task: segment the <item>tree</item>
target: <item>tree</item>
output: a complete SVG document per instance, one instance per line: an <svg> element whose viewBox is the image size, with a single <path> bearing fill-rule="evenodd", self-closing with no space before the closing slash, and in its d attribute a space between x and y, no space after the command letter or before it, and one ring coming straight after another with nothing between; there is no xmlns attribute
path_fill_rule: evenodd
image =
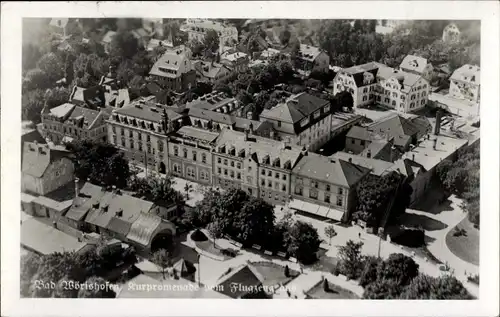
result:
<svg viewBox="0 0 500 317"><path fill-rule="evenodd" d="M274 222L275 218L274 213L274 207L265 201L261 199L253 197L250 197L243 205L240 211L234 216L233 223L233 228L239 233L238 238L246 244L254 244L256 243L261 245L266 242L270 236L270 234L274 228Z"/></svg>
<svg viewBox="0 0 500 317"><path fill-rule="evenodd" d="M363 297L365 299L398 299L400 295L401 291L401 287L393 280L387 280L381 279L383 280L377 280L374 282L369 284L364 288Z"/></svg>
<svg viewBox="0 0 500 317"><path fill-rule="evenodd" d="M33 253L27 253L29 254L24 254L21 258L20 282L20 290L21 296L27 297L31 295L30 292L30 288L32 277L36 274L40 264L41 258L37 255Z"/></svg>
<svg viewBox="0 0 500 317"><path fill-rule="evenodd" d="M341 92L336 94L335 97L337 100L337 104L341 106L341 107L345 107L349 109L351 111L354 105L354 101L352 96L349 92L345 91L343 91Z"/></svg>
<svg viewBox="0 0 500 317"><path fill-rule="evenodd" d="M153 254L152 258L152 262L157 265L158 269L162 272L163 279L165 279L165 272L167 268L171 266L171 256L170 252L165 249L160 249L154 253Z"/></svg>
<svg viewBox="0 0 500 317"><path fill-rule="evenodd" d="M383 262L378 268L378 279L394 280L398 285L403 286L409 284L413 278L417 276L419 267L412 258L402 254L398 253L399 254L391 254L388 259Z"/></svg>
<svg viewBox="0 0 500 317"><path fill-rule="evenodd" d="M75 166L75 175L81 179L90 179L91 182L105 186L110 186L114 185L120 188L125 188L130 174L129 169L129 165L122 152L112 145L108 143L104 143L87 139L77 140L70 143L66 144L67 148L72 152L71 158Z"/></svg>
<svg viewBox="0 0 500 317"><path fill-rule="evenodd" d="M285 236L285 242L288 248L288 252L297 258L298 261L306 264L314 262L317 258L316 253L319 249L320 241L317 231L311 224L300 221L298 221L293 224L290 229Z"/></svg>
<svg viewBox="0 0 500 317"><path fill-rule="evenodd" d="M25 92L36 89L45 89L49 88L53 86L53 84L48 76L45 72L38 68L34 68L29 70L26 74L23 79L23 92Z"/></svg>
<svg viewBox="0 0 500 317"><path fill-rule="evenodd" d="M329 237L329 243L331 246L331 239L337 235L336 230L335 232L335 227L332 225L328 225L330 226L325 227L324 232L328 239Z"/></svg>
<svg viewBox="0 0 500 317"><path fill-rule="evenodd" d="M64 62L54 53L47 53L41 57L37 63L37 66L41 71L45 73L48 79L51 83L56 81L60 79L64 76Z"/></svg>
<svg viewBox="0 0 500 317"><path fill-rule="evenodd" d="M372 283L376 281L378 277L378 268L382 261L382 260L376 257L368 256L364 258L364 267L359 280L359 284L363 287L366 287L367 285Z"/></svg>
<svg viewBox="0 0 500 317"><path fill-rule="evenodd" d="M402 299L434 299L449 300L468 299L472 299L472 297L465 288L462 283L453 276L449 275L445 275L437 278L422 274L420 274L412 280L409 285L405 288L400 297Z"/></svg>
<svg viewBox="0 0 500 317"><path fill-rule="evenodd" d="M206 32L203 42L204 49L204 53L205 57L210 58L214 58L219 48L219 37L216 31L212 29L211 29Z"/></svg>
<svg viewBox="0 0 500 317"><path fill-rule="evenodd" d="M186 196L186 201L189 200L189 193L193 191L193 185L187 182L186 182L184 187L184 191Z"/></svg>
<svg viewBox="0 0 500 317"><path fill-rule="evenodd" d="M84 283L85 287L81 288L78 292L78 298L115 298L116 294L110 287L108 282L101 277L91 277Z"/></svg>
<svg viewBox="0 0 500 317"><path fill-rule="evenodd" d="M41 53L39 47L33 44L29 43L25 44L23 44L22 51L22 67L23 73L35 67L35 66L37 62L41 56Z"/></svg>
<svg viewBox="0 0 500 317"><path fill-rule="evenodd" d="M139 50L139 44L137 38L135 38L133 34L129 32L125 31L118 31L113 37L110 44L110 56L114 57L121 58L131 59Z"/></svg>
<svg viewBox="0 0 500 317"><path fill-rule="evenodd" d="M350 279L356 279L360 275L361 271L361 260L362 258L361 253L361 249L363 245L363 242L355 242L352 240L348 240L345 246L339 246L338 249L339 265L340 271Z"/></svg>
<svg viewBox="0 0 500 317"><path fill-rule="evenodd" d="M56 107L68 102L70 97L71 92L68 88L64 87L54 87L56 88L48 89L45 93L44 98L45 102L49 109Z"/></svg>
<svg viewBox="0 0 500 317"><path fill-rule="evenodd" d="M289 41L290 41L291 35L290 31L286 28L287 29L282 30L279 35L280 43L285 46L288 45Z"/></svg>
<svg viewBox="0 0 500 317"><path fill-rule="evenodd" d="M215 222L211 222L207 227L207 229L212 237L214 245L214 249L216 246L216 239L221 238L223 234L224 230L224 228L222 225L219 221L213 221Z"/></svg>

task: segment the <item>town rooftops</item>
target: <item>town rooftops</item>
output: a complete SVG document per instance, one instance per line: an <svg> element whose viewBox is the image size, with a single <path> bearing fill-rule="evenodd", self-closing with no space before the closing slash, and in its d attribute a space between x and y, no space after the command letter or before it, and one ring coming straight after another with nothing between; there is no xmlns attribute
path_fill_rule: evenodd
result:
<svg viewBox="0 0 500 317"><path fill-rule="evenodd" d="M151 39L148 43L147 48L145 48L149 51L153 51L156 47L162 46L169 47L173 47L173 43L169 41L165 40Z"/></svg>
<svg viewBox="0 0 500 317"><path fill-rule="evenodd" d="M220 278L217 283L218 287L220 288L222 293L233 298L240 298L246 295L250 292L254 291L260 286L264 284L265 278L251 263L246 263L248 264L243 264L238 267L233 269L228 273ZM238 285L243 286L233 290L233 285ZM245 291L245 289L250 290L252 291Z"/></svg>
<svg viewBox="0 0 500 317"><path fill-rule="evenodd" d="M95 225L99 227L108 229L126 236L129 233L130 227L135 220L140 216L141 212L147 213L155 206L152 202L140 199L121 192L118 190L109 191L104 188L100 189L106 192L101 196L97 197L85 219L86 222Z"/></svg>
<svg viewBox="0 0 500 317"><path fill-rule="evenodd" d="M211 79L215 79L218 74L224 69L228 70L226 66L219 63L213 63L201 61L196 61L195 64L195 68L198 73L203 77Z"/></svg>
<svg viewBox="0 0 500 317"><path fill-rule="evenodd" d="M372 174L379 176L383 175L383 174L393 166L393 163L371 158L368 158L363 156L351 154L344 152L340 151L330 156L331 159L342 160L355 164L370 170Z"/></svg>
<svg viewBox="0 0 500 317"><path fill-rule="evenodd" d="M321 50L317 47L301 44L300 47L299 54L299 58L300 58L307 61L313 61L321 54Z"/></svg>
<svg viewBox="0 0 500 317"><path fill-rule="evenodd" d="M163 111L165 111L169 120L177 120L183 117L182 115L168 107L153 101L154 96L149 96L151 97L137 99L130 103L130 105L114 110L113 113L117 115L122 115L157 123L161 123Z"/></svg>
<svg viewBox="0 0 500 317"><path fill-rule="evenodd" d="M370 84L374 83L376 81L365 81L365 73L369 73L375 77L381 64L374 62L369 62L369 63L358 65L353 66L345 69L339 70L339 73L343 72L351 75L354 79L355 83L358 88Z"/></svg>
<svg viewBox="0 0 500 317"><path fill-rule="evenodd" d="M211 143L216 140L219 135L219 133L208 131L204 129L200 129L195 127L189 126L183 126L175 133L184 138L190 139L199 140L203 142Z"/></svg>
<svg viewBox="0 0 500 317"><path fill-rule="evenodd" d="M107 43L111 43L112 39L116 34L118 32L112 31L108 31L104 36L102 40L102 42Z"/></svg>
<svg viewBox="0 0 500 317"><path fill-rule="evenodd" d="M54 200L44 196L39 196L32 202L45 207L50 208L59 212L63 212L71 207L72 203L72 200L63 201L61 202Z"/></svg>
<svg viewBox="0 0 500 317"><path fill-rule="evenodd" d="M248 56L246 55L248 54L241 52L233 52L235 53L224 54L221 56L221 60L226 60L232 62L243 59Z"/></svg>
<svg viewBox="0 0 500 317"><path fill-rule="evenodd" d="M68 156L68 152L51 149L48 144L39 144L35 142L26 142L23 144L22 163L22 173L38 178L42 177L50 165L54 162L62 159Z"/></svg>
<svg viewBox="0 0 500 317"><path fill-rule="evenodd" d="M270 109L265 109L261 114L261 118L273 119L288 123L296 123L310 115L317 110L329 104L327 100L322 99L308 93L304 92L290 97L284 102Z"/></svg>
<svg viewBox="0 0 500 317"><path fill-rule="evenodd" d="M189 53L187 48L183 46L177 46L179 47L168 48L164 53L154 64L149 74L162 77L175 78L179 77L182 74L191 71L190 53Z"/></svg>
<svg viewBox="0 0 500 317"><path fill-rule="evenodd" d="M400 68L404 71L413 71L418 73L422 73L427 65L427 59L424 58L419 56L413 55L407 55L403 60L401 64L400 63Z"/></svg>
<svg viewBox="0 0 500 317"><path fill-rule="evenodd" d="M74 199L71 207L68 211L64 216L67 218L77 221L81 221L87 214L91 210L93 205L97 203L99 200L105 193L100 186L95 185L91 183L87 182L80 190L78 196Z"/></svg>
<svg viewBox="0 0 500 317"><path fill-rule="evenodd" d="M402 85L401 90L404 92L409 92L413 86L417 83L418 80L422 78L422 76L411 73L399 70L380 64L379 69L377 73L377 79L388 80L391 78L395 78Z"/></svg>
<svg viewBox="0 0 500 317"><path fill-rule="evenodd" d="M229 297L205 287L200 287L197 283L191 282L183 278L175 279L169 279L160 281L146 275L141 274L129 280L128 284L135 286L133 287L123 287L118 293L116 297L119 298L201 298L220 299L227 298Z"/></svg>
<svg viewBox="0 0 500 317"><path fill-rule="evenodd" d="M414 137L418 139L431 132L432 128L429 121L425 118L419 117L415 117L411 119L404 118L403 116L397 114L393 114L373 123L368 126L368 130L372 131L379 134L385 134L394 137L394 141L395 145L399 145L395 143L405 142L403 138L399 138L399 136L403 136ZM398 139L402 139L399 142Z"/></svg>
<svg viewBox="0 0 500 317"><path fill-rule="evenodd" d="M192 117L206 120L215 122L216 123L228 125L232 126L235 122L234 117L229 114L221 113L219 112L202 109L196 108L190 108L188 113L190 117Z"/></svg>
<svg viewBox="0 0 500 317"><path fill-rule="evenodd" d="M210 29L219 32L225 33L229 31L232 32L237 32L237 29L233 26L222 23L217 21L204 19L187 19L185 24L181 25L181 29L185 30L189 29L192 31L205 32Z"/></svg>
<svg viewBox="0 0 500 317"><path fill-rule="evenodd" d="M85 247L87 243L79 242L78 239L63 232L49 225L43 223L34 218L30 218L23 221L21 225L21 245L27 249L42 255L51 254L57 252L65 252L78 251Z"/></svg>
<svg viewBox="0 0 500 317"><path fill-rule="evenodd" d="M148 246L149 243L152 239L155 232L162 222L161 218L159 216L149 213L141 212L134 222L129 226L129 230L127 234L127 239L135 242L144 246Z"/></svg>
<svg viewBox="0 0 500 317"><path fill-rule="evenodd" d="M320 181L345 187L351 187L358 183L365 175L369 173L369 169L360 166L341 159L333 159L313 153L308 153L308 155L302 157L293 169L294 173L299 176L307 178L315 179Z"/></svg>
<svg viewBox="0 0 500 317"><path fill-rule="evenodd" d="M370 131L364 127L358 126L353 126L348 132L346 136L348 138L361 139L359 140L370 141L372 138L372 133L370 133Z"/></svg>
<svg viewBox="0 0 500 317"><path fill-rule="evenodd" d="M416 147L404 154L403 159L409 159L420 164L428 171L435 167L437 165L443 160L447 158L461 148L468 144L468 140L466 139L455 138L442 135L437 136L432 136L428 139L420 140ZM434 143L436 147L434 150Z"/></svg>
<svg viewBox="0 0 500 317"><path fill-rule="evenodd" d="M450 79L475 85L480 85L480 67L475 65L466 64L461 67L455 70L452 75Z"/></svg>
<svg viewBox="0 0 500 317"><path fill-rule="evenodd" d="M230 97L226 96L223 92L211 92L213 93L206 94L186 104L186 108L195 108L209 110L214 111L224 106L232 103L234 109L238 103L235 98Z"/></svg>
<svg viewBox="0 0 500 317"><path fill-rule="evenodd" d="M216 142L216 148L219 150L224 149L225 153L229 153L231 149L234 149L234 155L236 156L241 153L244 153L244 157L253 157L259 164L269 164L269 165L277 163L275 166L282 168L292 169L300 158L301 156L301 149L287 145L285 148L285 143L278 141L253 135L249 135L245 141L245 133L232 130L225 128L220 134Z"/></svg>
<svg viewBox="0 0 500 317"><path fill-rule="evenodd" d="M49 24L51 26L59 27L61 28L65 28L69 21L69 18L52 18Z"/></svg>

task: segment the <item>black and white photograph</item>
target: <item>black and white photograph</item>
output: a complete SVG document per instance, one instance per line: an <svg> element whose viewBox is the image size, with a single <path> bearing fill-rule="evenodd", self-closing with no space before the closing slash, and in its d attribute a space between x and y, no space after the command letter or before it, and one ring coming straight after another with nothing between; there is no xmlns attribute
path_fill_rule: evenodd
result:
<svg viewBox="0 0 500 317"><path fill-rule="evenodd" d="M484 274L483 263L493 256L498 266L498 248L479 258L489 240L498 238L498 229L479 239L488 221L498 222L498 205L483 207L483 176L498 178L498 161L481 164L485 148L498 153L498 141L481 142L484 107L498 109L498 90L486 92L484 70L499 63L488 64L484 56L490 44L498 54L498 39L485 34L482 17L478 12L471 18L451 18L441 11L441 17L389 18L381 8L365 18L349 14L349 2L341 17L272 17L255 17L241 12L234 18L227 14L176 14L172 11L119 15L123 3L115 3L117 14L79 14L77 6L65 15L46 11L19 17L17 82L4 75L1 81L20 92L13 104L5 103L2 115L2 148L7 121L21 121L6 132L22 139L7 139L20 153L2 151L2 181L5 169L11 169L17 183L2 182L2 196L20 197L1 213L20 217L10 225L19 253L9 260L19 273L8 275L20 288L7 296L22 299L204 299L217 306L231 299L245 300L248 309L265 299L280 299L306 306L323 301L297 301L303 299L341 300L347 308L377 300L435 300L436 306L448 299L475 306L487 293L481 285L497 275ZM12 36L2 22L2 61L4 57L4 36ZM498 27L498 4L489 6ZM498 198L498 187L490 188L487 197ZM306 3L321 12L321 2L311 1ZM7 154L17 165L6 166ZM248 310L230 311L235 314L248 314Z"/></svg>

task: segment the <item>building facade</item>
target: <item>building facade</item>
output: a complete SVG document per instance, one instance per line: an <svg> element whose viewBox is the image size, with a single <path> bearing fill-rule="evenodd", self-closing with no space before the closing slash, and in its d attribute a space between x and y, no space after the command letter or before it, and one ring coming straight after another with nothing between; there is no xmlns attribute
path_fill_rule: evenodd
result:
<svg viewBox="0 0 500 317"><path fill-rule="evenodd" d="M317 47L314 47L309 45L301 44L298 55L299 69L307 73L315 71L328 72L329 68L330 57L323 51Z"/></svg>
<svg viewBox="0 0 500 317"><path fill-rule="evenodd" d="M214 142L218 136L218 133L211 132L190 126L181 127L175 134L168 136L168 148L169 164L168 169L172 175L203 184L208 185L212 185L212 171L213 167L212 156L212 150L214 147Z"/></svg>
<svg viewBox="0 0 500 317"><path fill-rule="evenodd" d="M415 74L421 76L428 81L430 81L434 69L431 63L424 58L419 56L411 55L407 55L403 60L399 67L402 71Z"/></svg>
<svg viewBox="0 0 500 317"><path fill-rule="evenodd" d="M161 173L166 173L169 165L168 160L167 147L167 133L177 131L182 125L182 120L183 116L164 106L155 103L152 97L136 99L130 106L114 110L108 121L108 134L109 142L122 150L131 163L146 166L151 170Z"/></svg>
<svg viewBox="0 0 500 317"><path fill-rule="evenodd" d="M453 98L468 100L474 102L479 102L480 98L480 70L479 66L471 65L467 64L454 71L450 79L450 86L449 93Z"/></svg>
<svg viewBox="0 0 500 317"><path fill-rule="evenodd" d="M75 104L66 103L62 105L49 110L47 106L43 108L41 116L41 132L42 136L56 144L60 144L67 141L71 141L77 139L89 139L104 142L107 140L106 119L109 114L105 109L101 108L97 110L90 109L74 105Z"/></svg>
<svg viewBox="0 0 500 317"><path fill-rule="evenodd" d="M236 27L222 23L221 22L203 19L188 19L181 25L180 30L186 32L188 35L188 41L196 40L202 43L208 31L212 30L216 32L219 38L220 42L224 45L232 45L238 42L238 32Z"/></svg>
<svg viewBox="0 0 500 317"><path fill-rule="evenodd" d="M196 85L196 71L193 67L191 61L191 54L190 49L182 45L172 48L168 48L165 52L154 64L149 74L151 78L164 88L172 90L176 92L183 92L190 89Z"/></svg>
<svg viewBox="0 0 500 317"><path fill-rule="evenodd" d="M40 195L44 195L53 191L65 185L73 180L74 168L73 162L67 157L69 153L65 151L53 149L46 144L39 144L36 142L25 142L23 146L22 157L21 190Z"/></svg>
<svg viewBox="0 0 500 317"><path fill-rule="evenodd" d="M457 25L453 23L446 26L443 31L442 39L444 42L451 43L456 43L460 41L460 31Z"/></svg>

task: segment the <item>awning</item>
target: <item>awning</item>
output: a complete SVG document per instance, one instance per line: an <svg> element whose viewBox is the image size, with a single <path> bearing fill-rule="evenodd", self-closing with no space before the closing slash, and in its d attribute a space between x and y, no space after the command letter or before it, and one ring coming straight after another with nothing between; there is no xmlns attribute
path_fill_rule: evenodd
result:
<svg viewBox="0 0 500 317"><path fill-rule="evenodd" d="M318 209L318 215L324 217L326 217L329 211L329 208L324 206L320 206Z"/></svg>
<svg viewBox="0 0 500 317"><path fill-rule="evenodd" d="M344 213L343 211L307 202L300 200L294 199L289 203L289 207L293 209L313 214L322 217L332 219L337 221L341 221L342 217L343 217Z"/></svg>
<svg viewBox="0 0 500 317"><path fill-rule="evenodd" d="M302 211L303 210L310 213L317 214L318 212L319 205L311 204L313 203L304 202L302 207Z"/></svg>
<svg viewBox="0 0 500 317"><path fill-rule="evenodd" d="M327 213L326 217L337 221L341 221L342 218L344 214L344 212L340 210L330 208L328 213Z"/></svg>

